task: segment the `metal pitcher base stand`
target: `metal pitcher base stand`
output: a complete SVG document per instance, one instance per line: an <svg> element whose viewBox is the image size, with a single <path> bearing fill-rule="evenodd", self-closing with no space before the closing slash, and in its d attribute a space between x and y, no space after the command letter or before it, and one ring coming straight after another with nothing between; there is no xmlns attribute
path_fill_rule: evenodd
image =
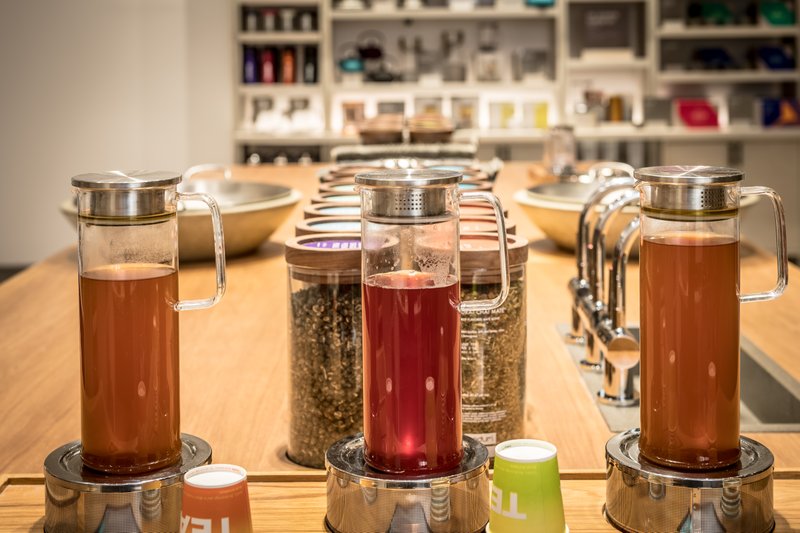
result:
<svg viewBox="0 0 800 533"><path fill-rule="evenodd" d="M362 434L340 440L329 448L326 454L327 486L327 509L325 524L332 533L412 532L417 533L475 533L483 531L489 520L489 457L486 447L469 437L464 437L464 457L459 468L451 472L427 477L408 477L378 472L367 467L364 461L364 440Z"/></svg>
<svg viewBox="0 0 800 533"><path fill-rule="evenodd" d="M722 532L763 533L772 531L775 526L773 511L773 456L767 448L756 441L745 437L741 437L741 458L737 465L724 470L696 473L672 470L639 460L639 428L620 433L609 440L606 446L607 477L605 514L610 523L622 531L655 533L664 532L696 532L711 533Z"/></svg>
<svg viewBox="0 0 800 533"><path fill-rule="evenodd" d="M45 461L45 522L44 529L46 533L79 532L133 533L155 531L180 531L183 475L192 468L210 463L212 451L208 443L201 439L188 434L182 434L182 457L180 463L152 472L134 475L119 475L105 474L83 468L80 441L75 441L64 445L51 452Z"/></svg>

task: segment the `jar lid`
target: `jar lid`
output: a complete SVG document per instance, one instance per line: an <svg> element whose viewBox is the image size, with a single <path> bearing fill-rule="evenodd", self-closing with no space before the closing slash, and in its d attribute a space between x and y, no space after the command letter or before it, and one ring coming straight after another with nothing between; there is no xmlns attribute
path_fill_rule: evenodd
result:
<svg viewBox="0 0 800 533"><path fill-rule="evenodd" d="M310 234L327 233L360 233L361 229L361 220L360 216L324 216L305 219L297 223L295 227L295 236L301 236Z"/></svg>
<svg viewBox="0 0 800 533"><path fill-rule="evenodd" d="M359 269L361 265L361 235L357 233L322 233L302 236L287 240L285 244L285 259L288 264L298 266L306 267L321 271Z"/></svg>
<svg viewBox="0 0 800 533"><path fill-rule="evenodd" d="M498 235L491 233L473 233L460 235L460 261L462 270L491 270L500 268L499 246ZM507 235L507 240L509 256L509 266L516 266L526 263L528 258L528 241L520 236L512 235Z"/></svg>
<svg viewBox="0 0 800 533"><path fill-rule="evenodd" d="M334 216L361 217L361 208L360 204L354 203L332 203L308 204L304 209L304 218L329 217Z"/></svg>
<svg viewBox="0 0 800 533"><path fill-rule="evenodd" d="M83 174L72 177L71 182L74 187L89 189L139 189L175 185L181 181L182 174L168 171L157 171L137 170L123 171L115 170Z"/></svg>
<svg viewBox="0 0 800 533"><path fill-rule="evenodd" d="M388 169L384 170L356 174L355 179L356 183L363 185L377 187L415 187L438 186L460 183L462 177L461 173L457 171L443 170L431 170L427 169L421 170L414 169L400 170Z"/></svg>
<svg viewBox="0 0 800 533"><path fill-rule="evenodd" d="M345 203L349 204L360 203L360 196L355 193L349 193L344 191L342 192L323 192L310 198L311 204L330 203Z"/></svg>
<svg viewBox="0 0 800 533"><path fill-rule="evenodd" d="M640 181L650 183L679 185L699 185L733 183L743 180L744 172L731 168L695 165L677 165L673 166L648 167L639 169L635 172L635 178Z"/></svg>

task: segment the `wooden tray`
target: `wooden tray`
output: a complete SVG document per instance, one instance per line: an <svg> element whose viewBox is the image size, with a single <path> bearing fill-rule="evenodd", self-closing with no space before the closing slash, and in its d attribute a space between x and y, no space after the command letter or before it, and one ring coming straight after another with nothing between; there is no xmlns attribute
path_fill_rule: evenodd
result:
<svg viewBox="0 0 800 533"><path fill-rule="evenodd" d="M326 505L325 476L323 472L279 472L249 474L249 490L254 528L254 532L278 532L283 533L306 532L321 533L325 531L323 521ZM597 471L577 471L561 473L566 519L572 533L617 531L603 519L602 508L605 497L605 473ZM43 475L0 475L0 532L43 531L44 496ZM774 492L775 496L776 532L800 532L800 471L780 471L775 473Z"/></svg>

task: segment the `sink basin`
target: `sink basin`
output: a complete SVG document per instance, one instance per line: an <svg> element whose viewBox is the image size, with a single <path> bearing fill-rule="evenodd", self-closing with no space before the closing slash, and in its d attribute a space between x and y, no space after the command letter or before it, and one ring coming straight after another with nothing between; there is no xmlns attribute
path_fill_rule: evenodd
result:
<svg viewBox="0 0 800 533"><path fill-rule="evenodd" d="M775 432L800 432L800 383L787 373L756 346L746 338L741 338L741 387L740 394L741 402L740 419L742 433ZM611 431L620 432L640 425L639 406L623 407L608 406L598 402L597 406ZM580 371L585 384L593 396L602 388L602 374ZM565 345L577 367L585 352L584 347L577 345ZM634 380L638 392L639 386L638 365L636 366ZM568 326L558 326L559 333L564 334L568 331ZM638 328L631 328L631 332L638 338L639 332Z"/></svg>

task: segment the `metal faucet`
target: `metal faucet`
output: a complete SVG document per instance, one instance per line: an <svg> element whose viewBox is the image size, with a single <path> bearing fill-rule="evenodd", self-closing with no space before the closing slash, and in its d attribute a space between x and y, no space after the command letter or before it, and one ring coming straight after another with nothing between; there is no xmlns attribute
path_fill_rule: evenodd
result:
<svg viewBox="0 0 800 533"><path fill-rule="evenodd" d="M590 278L594 269L594 257L592 253L593 245L589 238L593 222L597 217L598 208L607 196L632 187L634 183L633 177L619 177L607 181L593 193L582 210L579 219L576 248L577 276L571 279L568 286L572 299L570 331L565 338L568 343L577 344L585 344L590 354L592 349L594 327L592 318L595 312L594 303L591 297Z"/></svg>
<svg viewBox="0 0 800 533"><path fill-rule="evenodd" d="M639 234L640 220L638 216L625 227L615 246L613 259L609 274L608 299L608 314L601 322L597 330L597 338L596 343L599 347L602 361L603 379L603 387L598 393L598 400L605 404L620 406L630 406L639 404L638 394L635 389L632 370L638 365L640 356L638 341L626 327L625 303L626 285L626 264L633 245Z"/></svg>
<svg viewBox="0 0 800 533"><path fill-rule="evenodd" d="M619 197L614 201L603 211L594 227L591 247L587 247L588 253L588 294L579 302L578 313L585 330L586 345L586 356L580 363L583 369L596 372L602 371L602 356L597 339L597 332L600 325L607 317L606 305L603 299L605 291L605 262L606 250L605 241L607 232L621 210L627 206L638 202L639 194L631 187L623 187Z"/></svg>

